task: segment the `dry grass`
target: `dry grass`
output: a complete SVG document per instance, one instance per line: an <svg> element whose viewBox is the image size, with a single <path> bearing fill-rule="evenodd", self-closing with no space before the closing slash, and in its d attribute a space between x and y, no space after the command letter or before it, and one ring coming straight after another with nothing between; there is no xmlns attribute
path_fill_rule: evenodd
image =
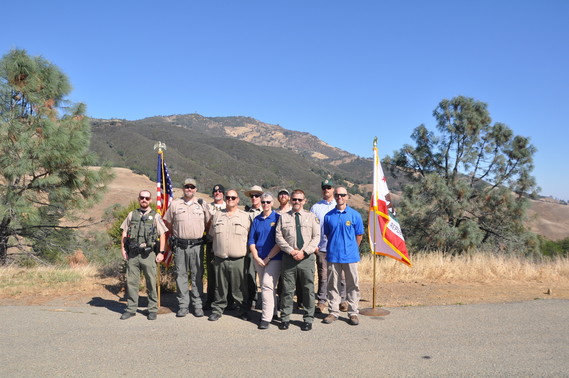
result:
<svg viewBox="0 0 569 378"><path fill-rule="evenodd" d="M537 282L545 282L561 284L569 284L569 258L550 259L536 262L524 257L494 254L478 252L472 254L456 256L450 256L440 253L418 254L412 257L413 266L409 267L393 259L378 255L376 262L376 279L380 282L423 282L432 283L455 282L466 282L487 283L500 281ZM360 263L359 271L362 282L373 281L373 256L365 256Z"/></svg>
<svg viewBox="0 0 569 378"><path fill-rule="evenodd" d="M99 275L98 268L92 265L81 266L65 268L53 267L45 267L25 268L9 266L0 268L0 296L35 295L56 295L71 289L77 290L82 287L86 288L92 286L92 282L96 280Z"/></svg>

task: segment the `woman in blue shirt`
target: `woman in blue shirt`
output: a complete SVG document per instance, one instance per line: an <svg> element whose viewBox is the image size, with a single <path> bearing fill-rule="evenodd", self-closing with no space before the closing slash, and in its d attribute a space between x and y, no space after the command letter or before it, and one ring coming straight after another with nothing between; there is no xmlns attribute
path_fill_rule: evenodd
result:
<svg viewBox="0 0 569 378"><path fill-rule="evenodd" d="M248 243L252 258L261 283L262 313L261 321L258 328L261 329L267 329L274 314L276 314L276 294L275 289L280 276L281 268L282 253L275 241L275 228L280 215L272 209L273 199L272 195L268 193L264 193L261 197L261 201L262 213L254 218L250 231Z"/></svg>

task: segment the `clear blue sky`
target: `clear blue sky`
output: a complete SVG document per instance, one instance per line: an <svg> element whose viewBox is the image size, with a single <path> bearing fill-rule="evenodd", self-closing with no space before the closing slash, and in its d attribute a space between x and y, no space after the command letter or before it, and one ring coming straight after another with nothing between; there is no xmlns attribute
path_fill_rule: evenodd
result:
<svg viewBox="0 0 569 378"><path fill-rule="evenodd" d="M90 117L136 119L157 115L197 113L207 116L248 116L290 129L309 132L328 143L361 156L371 157L373 136L378 136L380 156L388 155L410 141L412 130L421 123L434 129L433 110L442 99L462 95L486 102L494 122L504 122L517 134L530 137L537 150L534 172L543 194L569 200L569 124L569 0L468 1L330 1L311 0L143 1L34 1L3 3L0 7L3 16L0 49L2 56L12 48L24 48L32 55L41 55L58 66L69 76L74 88L69 100L86 103Z"/></svg>

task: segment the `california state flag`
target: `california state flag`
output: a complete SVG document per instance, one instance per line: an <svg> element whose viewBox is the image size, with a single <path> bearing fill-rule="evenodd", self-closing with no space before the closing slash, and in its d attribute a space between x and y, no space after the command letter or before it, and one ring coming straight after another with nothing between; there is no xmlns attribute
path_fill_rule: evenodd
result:
<svg viewBox="0 0 569 378"><path fill-rule="evenodd" d="M412 265L410 261L404 238L399 224L392 214L388 210L390 204L389 199L389 192L384 174L378 157L377 142L376 137L373 148L374 156L373 189L370 205L369 213L368 232L372 253L380 255L388 256L410 266Z"/></svg>

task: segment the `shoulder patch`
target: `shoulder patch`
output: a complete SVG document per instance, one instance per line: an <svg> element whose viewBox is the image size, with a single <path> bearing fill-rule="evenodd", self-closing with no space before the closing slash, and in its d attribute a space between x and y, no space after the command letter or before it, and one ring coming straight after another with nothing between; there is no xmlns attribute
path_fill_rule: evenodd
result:
<svg viewBox="0 0 569 378"><path fill-rule="evenodd" d="M320 224L320 219L317 217L315 217L315 220L317 224Z"/></svg>

